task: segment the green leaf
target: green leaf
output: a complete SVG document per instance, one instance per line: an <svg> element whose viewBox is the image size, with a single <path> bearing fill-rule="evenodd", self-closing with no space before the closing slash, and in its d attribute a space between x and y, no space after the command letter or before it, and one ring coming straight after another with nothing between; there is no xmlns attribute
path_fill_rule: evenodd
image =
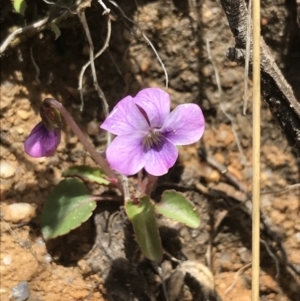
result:
<svg viewBox="0 0 300 301"><path fill-rule="evenodd" d="M108 178L107 176L100 168L87 166L81 165L83 166L73 166L69 168L63 172L62 176L67 177L78 177L82 179L84 181L88 181L97 183L103 185L109 185L111 182L107 180Z"/></svg>
<svg viewBox="0 0 300 301"><path fill-rule="evenodd" d="M134 204L132 201L126 202L125 207L126 212L130 221L132 222L136 237L138 243L144 256L151 260L158 261L162 260L162 247L155 216L154 206L150 200L148 196L143 196L140 200L139 204Z"/></svg>
<svg viewBox="0 0 300 301"><path fill-rule="evenodd" d="M18 13L24 16L26 8L27 8L27 4L25 0L14 0L13 3L14 10Z"/></svg>
<svg viewBox="0 0 300 301"><path fill-rule="evenodd" d="M47 199L43 210L41 219L42 229L42 233L45 240L51 239L65 234L78 227L89 218L96 207L96 203L89 194L88 189L81 180L74 178L65 179L58 184Z"/></svg>
<svg viewBox="0 0 300 301"><path fill-rule="evenodd" d="M61 35L61 31L60 29L54 21L50 23L49 26L50 28L53 32L55 36L55 40L59 38Z"/></svg>
<svg viewBox="0 0 300 301"><path fill-rule="evenodd" d="M189 227L196 228L200 225L200 218L197 212L190 201L185 198L182 194L176 191L172 190L168 190L163 193L161 201L155 205L155 210L164 216L185 224Z"/></svg>

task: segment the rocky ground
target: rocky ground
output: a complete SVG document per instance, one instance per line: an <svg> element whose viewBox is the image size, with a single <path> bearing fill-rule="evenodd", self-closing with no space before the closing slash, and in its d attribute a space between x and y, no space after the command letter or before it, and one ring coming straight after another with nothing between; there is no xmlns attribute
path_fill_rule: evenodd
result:
<svg viewBox="0 0 300 301"><path fill-rule="evenodd" d="M190 229L183 225L159 218L160 229L166 254L162 264L170 300L214 300L251 301L251 196L251 137L252 133L251 98L251 80L249 84L249 102L247 116L242 115L242 107L244 68L226 60L225 51L234 43L226 18L218 1L201 0L196 7L189 1L169 1L142 1L137 6L129 0L121 3L126 19L117 8L112 6L112 29L109 47L96 61L97 78L111 107L127 94L134 94L144 87L165 87L165 77L162 67L152 49L144 39L142 33L148 37L159 54L168 72L172 106L187 102L197 102L203 109L206 120L206 129L203 139L195 145L180 148L180 157L175 167L158 183L157 192L171 187L180 190L192 200L201 216L202 221L199 229ZM24 153L23 142L33 127L40 119L38 112L39 106L45 97L53 97L65 105L83 130L100 151L105 148L105 133L98 128L104 118L101 102L94 88L90 70L86 72L83 83L84 109L80 111L80 97L77 89L80 70L89 59L89 50L85 35L77 16L73 15L61 23L61 36L56 39L52 31L48 29L28 36L8 49L1 58L1 219L0 292L1 300L13 300L11 289L23 281L28 281L31 301L76 300L165 300L156 267L140 256L136 256L137 250L130 225L119 212L120 208L109 204L98 208L91 219L67 235L48 242L43 241L40 228L40 217L45 198L60 180L62 171L75 164L95 164L69 128L65 125L60 146L54 156L41 159L30 158ZM276 301L298 301L300 297L300 189L290 186L299 183L299 159L293 153L265 104L262 106L261 199L262 218L261 233L261 277L260 288L261 300ZM280 67L294 90L296 97L300 100L300 34L296 21L296 2L276 0L262 2L262 33ZM107 33L107 22L97 1L87 11L87 19L96 51L102 47ZM1 41L6 36L14 21L13 15L8 12L1 17ZM27 217L11 215L10 204L26 203ZM209 51L219 73L223 92L220 99L213 66L208 54L208 42L210 46ZM113 216L110 227L104 229L102 224ZM228 171L222 174L224 166ZM129 244L129 251L124 247Z"/></svg>

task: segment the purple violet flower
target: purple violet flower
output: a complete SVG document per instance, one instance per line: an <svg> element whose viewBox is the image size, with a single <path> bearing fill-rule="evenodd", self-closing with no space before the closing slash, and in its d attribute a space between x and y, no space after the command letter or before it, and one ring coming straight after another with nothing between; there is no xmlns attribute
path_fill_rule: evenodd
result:
<svg viewBox="0 0 300 301"><path fill-rule="evenodd" d="M61 132L60 128L48 129L47 128L42 121L34 127L30 134L26 139L24 143L25 152L30 156L35 158L52 156L60 142L61 136Z"/></svg>
<svg viewBox="0 0 300 301"><path fill-rule="evenodd" d="M189 103L180 105L170 113L170 98L168 93L158 88L148 88L139 92L135 97L127 96L118 103L100 127L118 136L112 142L107 149L106 154L107 159L112 168L124 175L132 175L138 173L143 167L150 174L156 176L160 176L167 173L169 168L175 164L178 156L178 151L175 145L186 145L194 143L202 137L204 131L205 123L201 109L198 105Z"/></svg>

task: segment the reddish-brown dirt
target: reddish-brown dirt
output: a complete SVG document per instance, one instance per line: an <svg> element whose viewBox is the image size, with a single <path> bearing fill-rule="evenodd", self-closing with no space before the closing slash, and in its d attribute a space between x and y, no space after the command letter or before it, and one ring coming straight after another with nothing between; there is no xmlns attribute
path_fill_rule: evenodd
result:
<svg viewBox="0 0 300 301"><path fill-rule="evenodd" d="M128 299L113 299L107 291L107 283L94 256L92 265L89 253L101 238L91 219L64 237L45 243L41 235L40 218L45 199L53 188L62 179L61 172L74 164L95 164L69 128L65 125L58 151L50 158L32 159L24 153L23 142L39 119L38 108L44 98L50 96L62 102L70 111L79 125L99 150L105 148L105 133L98 128L104 118L100 101L94 89L90 69L85 73L84 86L85 107L81 113L78 86L79 71L88 59L88 48L85 36L76 15L62 22L60 37L56 41L53 33L48 29L29 37L23 42L8 49L1 58L1 162L10 165L11 175L1 177L1 209L0 300L11 300L11 289L21 281L29 281L30 301L76 300L132 300ZM209 157L225 167L250 194L252 186L251 150L252 120L250 99L247 116L243 116L242 107L244 68L226 60L225 52L234 42L219 1L204 0L197 7L190 7L187 1L145 1L137 8L130 2L122 4L123 11L137 23L156 48L168 72L170 82L168 90L171 96L173 106L187 102L197 102L203 109L206 119L205 135L198 144L181 148L178 163L159 183L160 187L177 187L192 200L201 216L202 222L199 229L192 230L182 225L169 223L168 227L176 230L176 237L180 242L180 251L186 258L209 266L214 276L216 290L223 301L251 301L251 220L247 210L234 209L246 196L221 173L199 156L199 150L205 150ZM276 301L300 301L300 189L284 189L299 182L299 159L295 156L264 103L262 109L261 192L261 208L266 227L262 227L262 254L260 288L261 300ZM134 94L143 87L164 87L165 81L163 70L151 48L143 39L140 31L114 8L110 46L96 62L98 79L111 107L125 95ZM296 97L300 97L300 30L297 34L293 1L264 1L262 12L262 32L276 59L294 90ZM106 21L96 0L92 7L87 9L87 18L96 50L102 47L106 33ZM12 223L5 213L5 205L21 202L32 204L37 211L28 223ZM221 108L213 66L208 58L206 40L210 41L211 53L219 72L223 91ZM13 20L9 13L2 19L1 40L8 34L8 26ZM168 233L162 235L164 246L174 256L179 253L168 240ZM236 132L242 151L238 149L233 130ZM232 117L233 125L223 113L223 109ZM216 193L214 197L205 193L208 188ZM39 68L38 74L33 64L32 57ZM250 80L249 95L251 100L252 89Z"/></svg>

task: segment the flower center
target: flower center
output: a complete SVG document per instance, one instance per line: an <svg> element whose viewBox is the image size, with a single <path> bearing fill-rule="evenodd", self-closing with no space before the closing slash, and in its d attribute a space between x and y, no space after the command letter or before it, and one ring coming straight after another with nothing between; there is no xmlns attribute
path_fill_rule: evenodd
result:
<svg viewBox="0 0 300 301"><path fill-rule="evenodd" d="M156 131L153 129L152 128L144 138L142 142L143 147L144 151L148 151L152 148L155 147L159 147L163 141L161 132L157 131Z"/></svg>

